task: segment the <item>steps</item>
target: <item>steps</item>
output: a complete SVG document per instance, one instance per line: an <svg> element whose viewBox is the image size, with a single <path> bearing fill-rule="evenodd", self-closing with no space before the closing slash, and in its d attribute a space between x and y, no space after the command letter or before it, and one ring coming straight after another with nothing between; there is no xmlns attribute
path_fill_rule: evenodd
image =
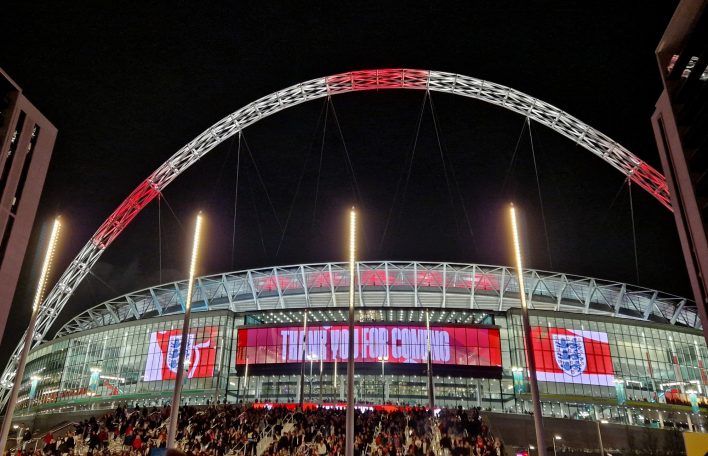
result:
<svg viewBox="0 0 708 456"><path fill-rule="evenodd" d="M274 435L275 434L271 432L267 433L259 441L256 448L256 452L257 456L261 456L269 447L273 441L279 439L282 434L290 433L294 427L294 422L287 422L283 424L281 435Z"/></svg>

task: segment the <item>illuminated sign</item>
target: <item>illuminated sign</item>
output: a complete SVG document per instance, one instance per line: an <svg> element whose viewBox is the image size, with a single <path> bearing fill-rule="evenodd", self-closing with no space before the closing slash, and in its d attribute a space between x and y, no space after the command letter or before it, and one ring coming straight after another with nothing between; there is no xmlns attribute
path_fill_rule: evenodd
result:
<svg viewBox="0 0 708 456"><path fill-rule="evenodd" d="M315 325L307 327L307 343L303 350L305 337L302 326L288 326L266 327L239 329L238 336L237 364L245 364L247 357L250 364L296 363L304 360L329 362L348 360L348 327L343 325ZM427 362L428 352L428 331L425 326L399 325L357 325L354 329L354 357L356 362L377 362L423 364ZM436 364L501 367L500 333L498 329L460 326L430 326L430 359Z"/></svg>
<svg viewBox="0 0 708 456"><path fill-rule="evenodd" d="M540 381L598 385L614 387L615 381L607 333L601 332L548 327L533 327L531 333L537 377Z"/></svg>
<svg viewBox="0 0 708 456"><path fill-rule="evenodd" d="M177 370L180 348L182 329L177 329L165 331L158 331L150 334L149 350L143 376L144 381L171 380L175 379ZM218 328L213 326L198 328L192 328L188 335L185 359L186 378L199 378L212 377L216 356L216 339L218 332Z"/></svg>

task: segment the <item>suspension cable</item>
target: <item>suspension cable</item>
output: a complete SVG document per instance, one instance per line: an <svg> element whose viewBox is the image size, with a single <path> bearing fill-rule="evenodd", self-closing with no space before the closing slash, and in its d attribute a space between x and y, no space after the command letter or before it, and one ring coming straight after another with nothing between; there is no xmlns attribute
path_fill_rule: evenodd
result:
<svg viewBox="0 0 708 456"><path fill-rule="evenodd" d="M343 134L334 105L329 97L329 103L331 107L333 118L337 127L342 144L343 149L345 154L346 161L351 174L354 190L355 197L357 200L359 206L361 206L362 201L361 194L359 190L359 186L348 149Z"/></svg>
<svg viewBox="0 0 708 456"><path fill-rule="evenodd" d="M504 180L502 184L501 194L506 198L508 196L506 192L507 184L512 173L521 140L523 136L527 124L525 119L524 121L514 149L509 165L506 172Z"/></svg>
<svg viewBox="0 0 708 456"><path fill-rule="evenodd" d="M173 209L163 192L158 193L162 198L166 204L169 210L172 214L176 221L180 229L184 232L185 232L184 226L183 225L181 221Z"/></svg>
<svg viewBox="0 0 708 456"><path fill-rule="evenodd" d="M310 142L307 148L307 153L303 165L288 212L279 242L276 251L275 258L277 258L285 238L287 230L295 205L303 179L304 178L312 151L312 146L313 146L326 104L326 102L324 102L312 134Z"/></svg>
<svg viewBox="0 0 708 456"><path fill-rule="evenodd" d="M119 293L114 287L109 284L104 280L97 275L93 270L89 270L89 274L94 277L97 281L104 285L107 288L113 293L116 295L120 294Z"/></svg>
<svg viewBox="0 0 708 456"><path fill-rule="evenodd" d="M542 220L543 224L550 269L553 270L553 263L550 245L550 240L548 228L545 213L545 211L540 182L539 172L535 152L531 121L528 116L526 119L528 125L528 129L531 151L532 155L539 200L540 204Z"/></svg>
<svg viewBox="0 0 708 456"><path fill-rule="evenodd" d="M606 210L605 209L605 214L603 218L597 226L604 226L610 216L611 211L620 196L624 190L627 178L623 179L616 192L610 204Z"/></svg>
<svg viewBox="0 0 708 456"><path fill-rule="evenodd" d="M454 197L453 197L447 173L447 168L445 160L443 144L441 138L440 129L438 125L439 121L434 106L432 97L430 94L428 98L430 105L432 118L439 150L440 154L449 195L453 208L453 214L455 213L454 208ZM455 186L466 223L471 239L473 248L476 254L478 252L475 238L469 216L461 190L456 175L454 167L451 161L450 168L453 182Z"/></svg>
<svg viewBox="0 0 708 456"><path fill-rule="evenodd" d="M631 179L627 178L628 192L629 195L630 211L632 227L633 242L634 254L634 258L636 278L636 283L639 284L639 272L638 259L637 240L635 222L634 212L633 205L633 199L632 192Z"/></svg>
<svg viewBox="0 0 708 456"><path fill-rule="evenodd" d="M316 225L316 219L319 190L320 181L323 159L326 137L326 131L328 119L329 109L329 96L325 103L325 112L321 144L319 161L317 174L316 178L315 195L314 201L313 216L311 228L311 235L314 230Z"/></svg>
<svg viewBox="0 0 708 456"><path fill-rule="evenodd" d="M278 217L277 212L275 208L259 169L252 152L250 148L246 139L245 132L244 134L242 130L242 137L244 146L250 158L256 172L259 182L263 188L270 207L276 222L281 232L283 231L283 227Z"/></svg>
<svg viewBox="0 0 708 456"><path fill-rule="evenodd" d="M364 212L363 200L354 169L353 165L343 133L335 108L330 96L328 100L332 111L333 118L337 127L342 144L343 149L345 153L345 157L351 174L354 192L354 196L361 211ZM366 230L362 230L362 239L364 246L368 245L368 240Z"/></svg>
<svg viewBox="0 0 708 456"><path fill-rule="evenodd" d="M429 91L425 91L419 112L417 124L410 154L409 153L408 161L405 165L407 168L407 172L401 172L397 181L393 199L389 210L384 229L379 246L379 251L383 251L383 248L389 227L395 207L396 202L400 189L400 185L404 175L406 176L402 199L401 213L403 210L403 206L405 202L405 197L411 173L413 161L416 150L425 107Z"/></svg>
<svg viewBox="0 0 708 456"><path fill-rule="evenodd" d="M259 234L262 248L266 259L268 258L267 249L265 243L263 230L261 224L258 208L258 206L256 203L255 194L252 183L251 178L249 173L246 173L247 180L254 212L256 219Z"/></svg>

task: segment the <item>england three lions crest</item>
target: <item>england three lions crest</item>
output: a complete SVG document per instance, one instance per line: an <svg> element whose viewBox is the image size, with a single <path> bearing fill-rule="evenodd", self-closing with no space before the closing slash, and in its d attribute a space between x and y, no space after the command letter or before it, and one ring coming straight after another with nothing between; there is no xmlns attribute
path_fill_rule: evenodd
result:
<svg viewBox="0 0 708 456"><path fill-rule="evenodd" d="M587 359L583 337L574 335L552 334L554 357L557 364L564 373L574 377L583 373L587 366Z"/></svg>
<svg viewBox="0 0 708 456"><path fill-rule="evenodd" d="M173 336L170 336L167 349L166 364L169 370L173 372L177 372L179 359L181 340L181 335L177 335ZM188 364L190 360L195 338L195 334L188 334L185 358L185 364Z"/></svg>

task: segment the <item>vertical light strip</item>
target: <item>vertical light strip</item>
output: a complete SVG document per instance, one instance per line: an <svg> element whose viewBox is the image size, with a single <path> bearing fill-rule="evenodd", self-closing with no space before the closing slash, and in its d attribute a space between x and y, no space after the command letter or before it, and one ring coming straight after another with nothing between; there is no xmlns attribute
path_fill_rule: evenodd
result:
<svg viewBox="0 0 708 456"><path fill-rule="evenodd" d="M17 364L17 368L5 411L5 417L0 428L0 448L4 449L6 446L13 415L17 404L17 400L27 361L28 356L32 345L35 341L35 328L49 275L54 254L61 226L59 216L54 221L45 254L43 263L34 298L30 320L23 339L24 344L18 358Z"/></svg>
<svg viewBox="0 0 708 456"><path fill-rule="evenodd" d="M354 435L355 431L354 420L354 403L355 399L354 388L355 375L354 348L355 341L354 334L354 301L356 285L355 275L356 259L356 211L353 206L350 211L349 248L349 268L350 272L349 293L348 330L348 347L347 370L347 407L345 427L346 428L345 441L345 455L350 456L354 454Z"/></svg>
<svg viewBox="0 0 708 456"><path fill-rule="evenodd" d="M189 276L187 295L185 306L185 310L191 310L192 297L193 291L196 266L198 255L202 224L202 216L200 212L197 216L196 221L193 243L192 248Z"/></svg>
<svg viewBox="0 0 708 456"><path fill-rule="evenodd" d="M519 295L522 305L521 309L522 329L524 340L525 352L533 410L533 415L536 438L538 456L546 456L547 452L546 449L539 390L538 385L536 371L535 359L533 351L533 343L531 335L531 328L526 299L526 291L524 283L521 249L521 244L516 210L512 204L510 207L510 214L517 279L519 287Z"/></svg>
<svg viewBox="0 0 708 456"><path fill-rule="evenodd" d="M354 308L355 271L356 263L356 213L355 208L352 208L350 212L350 236L349 251L350 257L349 261L350 271L350 285L349 302L350 310Z"/></svg>
<svg viewBox="0 0 708 456"><path fill-rule="evenodd" d="M189 337L189 333L192 299L196 269L199 251L199 245L201 234L203 218L200 211L196 218L189 268L189 276L187 294L185 301L183 325L181 335L177 368L171 405L167 439L166 444L167 448L175 448L178 422L179 407L181 403L181 398L184 381L185 367L186 361L187 341Z"/></svg>
<svg viewBox="0 0 708 456"><path fill-rule="evenodd" d="M53 259L60 230L61 230L61 223L58 216L54 221L49 241L45 255L40 277L38 283L34 301L33 304L33 311L37 310L43 299L47 281L51 268L51 264Z"/></svg>
<svg viewBox="0 0 708 456"><path fill-rule="evenodd" d="M518 225L516 211L513 205L510 208L511 220L513 236L513 240L518 283L520 292L519 291L522 307L526 310L527 306L525 289L522 266L522 260L519 235L518 230Z"/></svg>

